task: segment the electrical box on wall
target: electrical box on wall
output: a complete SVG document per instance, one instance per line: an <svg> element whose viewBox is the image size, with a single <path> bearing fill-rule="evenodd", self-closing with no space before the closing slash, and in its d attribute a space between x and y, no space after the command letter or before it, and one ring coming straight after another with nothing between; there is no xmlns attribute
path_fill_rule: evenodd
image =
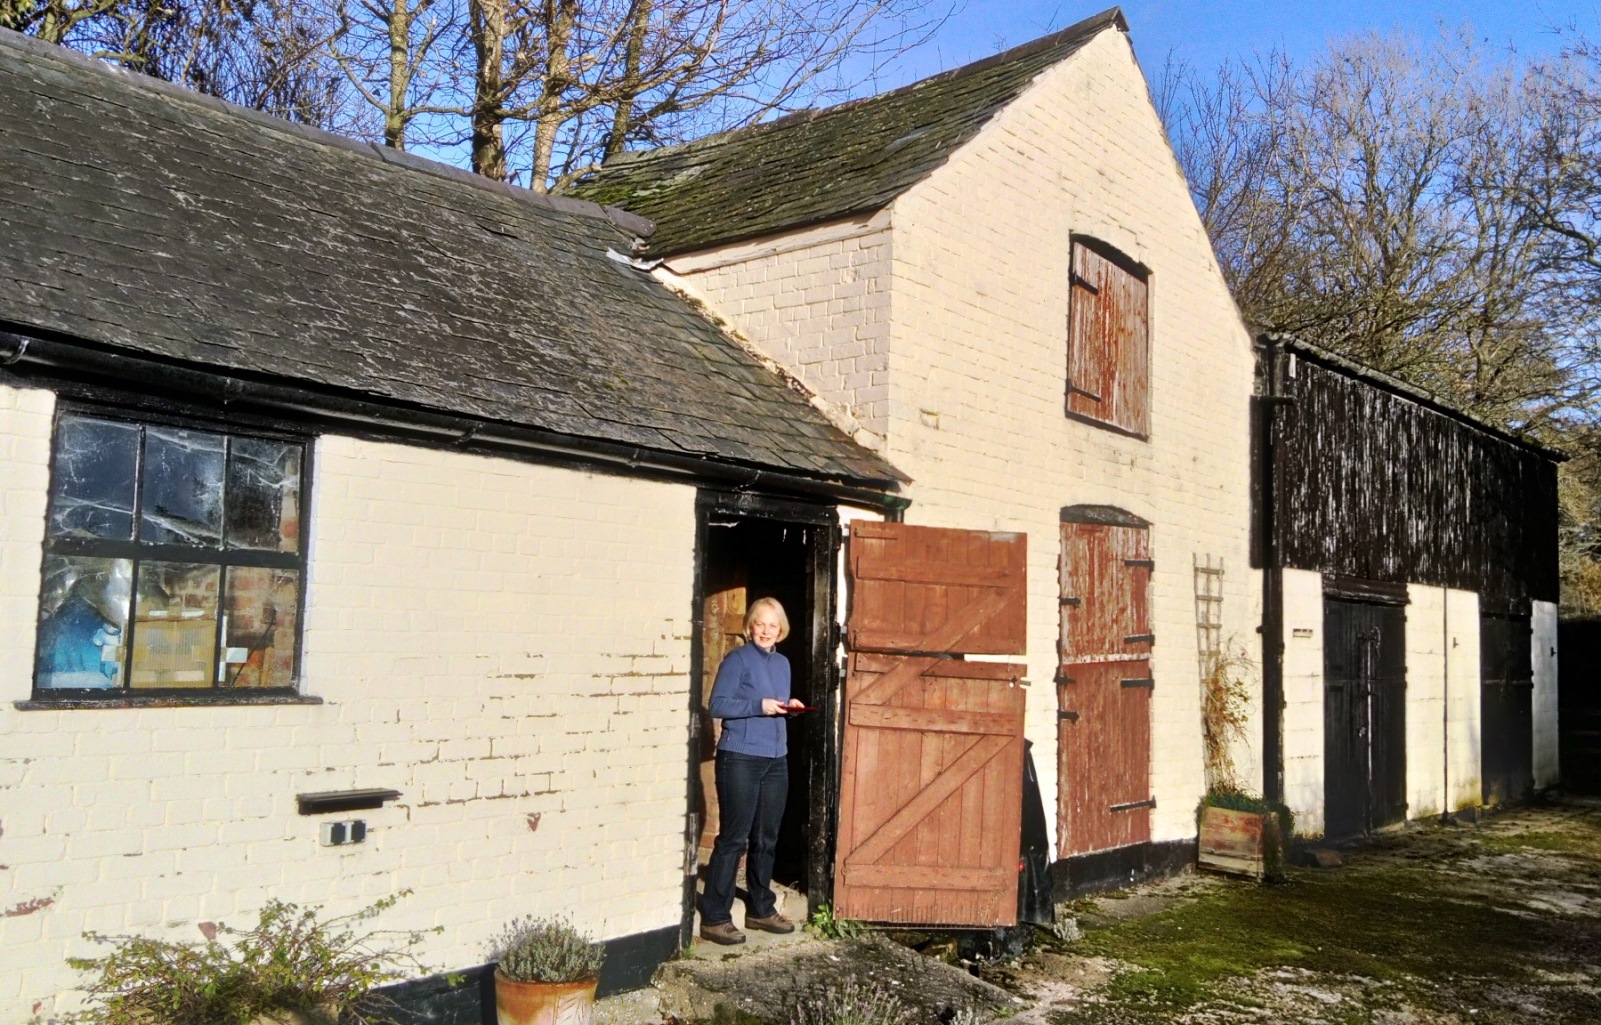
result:
<svg viewBox="0 0 1601 1025"><path fill-rule="evenodd" d="M365 820L352 820L328 822L321 823L321 845L326 846L336 846L361 843L365 841L367 830Z"/></svg>

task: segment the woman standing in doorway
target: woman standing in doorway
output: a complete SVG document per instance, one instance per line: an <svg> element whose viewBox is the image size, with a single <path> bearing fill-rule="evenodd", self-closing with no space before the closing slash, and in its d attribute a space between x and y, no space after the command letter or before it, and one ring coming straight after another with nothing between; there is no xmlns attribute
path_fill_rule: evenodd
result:
<svg viewBox="0 0 1601 1025"><path fill-rule="evenodd" d="M745 619L746 644L729 652L719 667L709 703L710 716L724 721L714 766L719 807L719 830L708 868L702 904L701 939L725 945L744 943L746 937L731 921L737 867L741 855L747 855L746 887L748 892L746 926L774 933L793 933L795 925L778 911L771 883L775 848L788 790L786 713L803 705L792 697L789 660L774 649L790 632L787 616L779 601L769 597L752 602Z"/></svg>

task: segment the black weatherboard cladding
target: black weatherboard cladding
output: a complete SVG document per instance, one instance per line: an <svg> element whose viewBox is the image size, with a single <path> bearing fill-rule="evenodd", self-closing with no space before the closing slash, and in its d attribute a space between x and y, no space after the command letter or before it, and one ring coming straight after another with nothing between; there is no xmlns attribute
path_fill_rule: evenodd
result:
<svg viewBox="0 0 1601 1025"><path fill-rule="evenodd" d="M416 158L277 121L0 30L0 329L45 333L256 380L308 382L383 402L668 453L834 480L881 484L896 477L891 467L837 430L801 395L648 274L626 263L639 219L572 200L551 200Z"/></svg>
<svg viewBox="0 0 1601 1025"><path fill-rule="evenodd" d="M658 228L648 244L652 255L664 256L878 210L934 171L1048 68L1067 59L1104 30L1128 28L1119 9L1111 8L1048 36L963 67L879 95L820 110L803 111L769 122L671 147L627 153L613 159L575 190L575 194L653 218Z"/></svg>
<svg viewBox="0 0 1601 1025"><path fill-rule="evenodd" d="M1281 391L1293 401L1275 407L1275 455L1276 537L1282 566L1368 580L1450 587L1478 592L1483 610L1528 613L1530 600L1557 601L1557 453L1516 441L1386 386L1375 376L1295 342L1294 375L1281 374Z"/></svg>

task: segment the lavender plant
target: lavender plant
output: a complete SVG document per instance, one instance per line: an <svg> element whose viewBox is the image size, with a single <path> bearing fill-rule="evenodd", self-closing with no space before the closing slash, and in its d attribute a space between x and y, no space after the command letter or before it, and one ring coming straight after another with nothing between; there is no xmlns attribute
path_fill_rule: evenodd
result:
<svg viewBox="0 0 1601 1025"><path fill-rule="evenodd" d="M581 934L565 919L525 916L514 920L488 944L488 958L497 962L501 973L511 980L522 982L576 982L597 977L604 960L604 948Z"/></svg>

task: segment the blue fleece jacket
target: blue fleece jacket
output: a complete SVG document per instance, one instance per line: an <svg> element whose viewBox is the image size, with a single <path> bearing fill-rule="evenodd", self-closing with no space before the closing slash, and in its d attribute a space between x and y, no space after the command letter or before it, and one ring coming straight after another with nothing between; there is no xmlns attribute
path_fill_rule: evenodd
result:
<svg viewBox="0 0 1601 1025"><path fill-rule="evenodd" d="M791 694L790 666L786 657L775 651L765 652L754 643L747 643L726 655L718 669L709 703L710 716L723 720L723 729L718 745L720 750L765 757L781 757L787 755L787 724L783 716L763 716L761 703L765 697L787 703Z"/></svg>

